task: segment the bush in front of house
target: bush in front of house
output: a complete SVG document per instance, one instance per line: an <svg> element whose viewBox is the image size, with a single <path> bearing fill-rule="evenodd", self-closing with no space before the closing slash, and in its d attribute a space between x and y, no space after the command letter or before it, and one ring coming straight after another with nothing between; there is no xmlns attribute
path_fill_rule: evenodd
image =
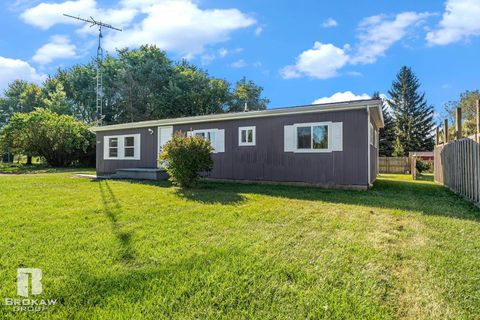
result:
<svg viewBox="0 0 480 320"><path fill-rule="evenodd" d="M421 160L422 159L417 159L416 162L416 168L419 173L426 172L424 171L429 171L431 168L431 164L429 162Z"/></svg>
<svg viewBox="0 0 480 320"><path fill-rule="evenodd" d="M91 157L91 153L95 146L95 135L91 132L86 124L78 121L71 116L63 115L59 115L49 110L41 109L37 109L29 113L16 113L10 118L8 122L2 129L0 133L0 145L3 150L7 152L12 152L16 154L24 154L42 157L50 166L57 167L65 166L84 161L87 162L86 157Z"/></svg>
<svg viewBox="0 0 480 320"><path fill-rule="evenodd" d="M201 172L207 172L211 170L213 166L213 161L211 156L212 148L210 142L200 137L193 136L188 138L180 132L173 135L172 139L166 143L160 156L160 160L164 162L165 169L169 175L172 183L181 187L189 187L197 181Z"/></svg>

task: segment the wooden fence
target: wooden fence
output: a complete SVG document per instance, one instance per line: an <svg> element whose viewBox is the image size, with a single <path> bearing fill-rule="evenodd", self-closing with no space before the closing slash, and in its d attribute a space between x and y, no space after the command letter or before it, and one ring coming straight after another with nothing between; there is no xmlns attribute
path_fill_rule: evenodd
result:
<svg viewBox="0 0 480 320"><path fill-rule="evenodd" d="M410 172L410 162L408 157L379 157L379 172L382 173L400 173L404 174Z"/></svg>
<svg viewBox="0 0 480 320"><path fill-rule="evenodd" d="M443 184L452 190L477 204L480 204L480 144L469 138L464 138L444 144L436 146L434 151L435 155L434 176L435 181Z"/></svg>

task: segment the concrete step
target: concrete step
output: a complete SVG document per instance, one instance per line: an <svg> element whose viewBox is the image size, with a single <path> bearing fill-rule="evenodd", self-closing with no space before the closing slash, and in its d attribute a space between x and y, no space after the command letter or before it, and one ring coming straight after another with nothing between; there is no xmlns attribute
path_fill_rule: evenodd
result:
<svg viewBox="0 0 480 320"><path fill-rule="evenodd" d="M168 175L164 169L152 168L128 168L124 169L117 169L115 174L111 178L126 179L149 180L163 180L168 179Z"/></svg>

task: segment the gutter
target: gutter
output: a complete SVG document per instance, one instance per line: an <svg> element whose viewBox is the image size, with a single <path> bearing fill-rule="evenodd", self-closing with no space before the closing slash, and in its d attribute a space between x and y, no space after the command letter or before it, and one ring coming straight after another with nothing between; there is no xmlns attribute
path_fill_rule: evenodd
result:
<svg viewBox="0 0 480 320"><path fill-rule="evenodd" d="M377 107L380 113L381 120L383 120L381 113L381 101L373 99L348 102L342 102L326 104L308 105L304 106L280 108L257 111L229 113L198 116L169 119L156 120L119 124L100 127L93 127L89 129L94 132L99 132L126 129L130 129L160 126L178 125L183 124L199 123L245 119L260 118L265 117L298 114L350 110L361 109L365 108L369 111L371 107Z"/></svg>

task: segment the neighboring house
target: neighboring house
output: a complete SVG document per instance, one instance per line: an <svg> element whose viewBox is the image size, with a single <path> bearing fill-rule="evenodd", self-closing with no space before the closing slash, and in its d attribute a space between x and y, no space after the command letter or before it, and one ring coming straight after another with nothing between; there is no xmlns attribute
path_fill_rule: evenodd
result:
<svg viewBox="0 0 480 320"><path fill-rule="evenodd" d="M409 158L413 157L414 156L417 158L422 159L420 160L433 161L434 159L434 152L432 151L428 152L422 151L412 151L414 152L409 152Z"/></svg>
<svg viewBox="0 0 480 320"><path fill-rule="evenodd" d="M97 176L115 173L117 169L134 168L156 168L158 156L164 144L171 139L173 133L181 131L189 135L201 136L211 141L214 151L212 155L214 162L213 170L208 174L208 178L235 180L314 184L312 185L366 188L374 182L378 171L378 129L384 125L380 100L361 100L355 101L332 103L244 112L220 114L120 124L93 128L97 137L97 160L96 166Z"/></svg>

